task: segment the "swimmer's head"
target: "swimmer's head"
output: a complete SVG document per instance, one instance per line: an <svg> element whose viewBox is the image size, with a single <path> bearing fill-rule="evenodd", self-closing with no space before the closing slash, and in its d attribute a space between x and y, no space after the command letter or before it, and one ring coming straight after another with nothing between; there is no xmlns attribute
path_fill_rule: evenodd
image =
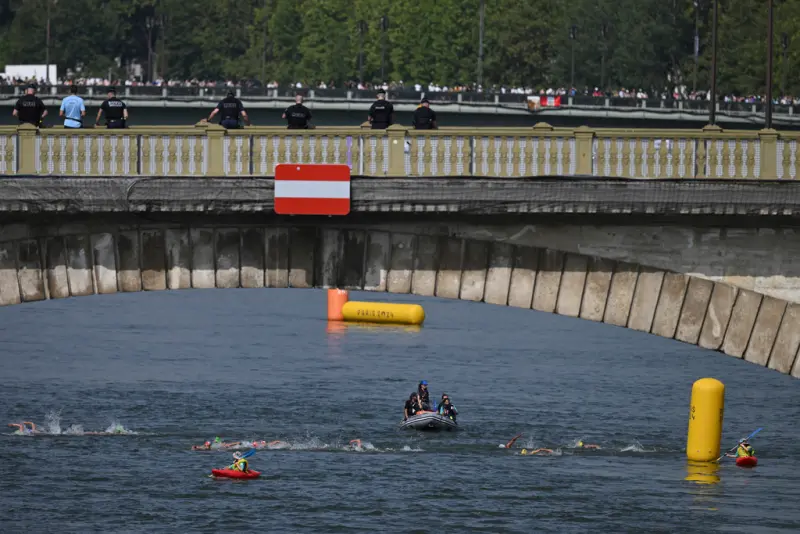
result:
<svg viewBox="0 0 800 534"><path fill-rule="evenodd" d="M205 447L209 447L211 446L211 442L210 441L206 441L204 444Z"/></svg>
<svg viewBox="0 0 800 534"><path fill-rule="evenodd" d="M520 453L522 455L527 455L527 449L522 449Z"/></svg>
<svg viewBox="0 0 800 534"><path fill-rule="evenodd" d="M577 447L583 447L584 445L585 444L581 441L580 440L577 444Z"/></svg>

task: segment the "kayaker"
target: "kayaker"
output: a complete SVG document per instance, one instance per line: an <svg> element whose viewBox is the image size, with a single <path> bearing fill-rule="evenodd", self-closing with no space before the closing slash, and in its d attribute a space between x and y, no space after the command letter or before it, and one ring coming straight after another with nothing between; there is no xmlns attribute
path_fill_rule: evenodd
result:
<svg viewBox="0 0 800 534"><path fill-rule="evenodd" d="M245 473L249 472L248 471L248 463L246 459L242 457L242 453L238 452L233 453L233 457L235 461L231 468L231 469Z"/></svg>
<svg viewBox="0 0 800 534"><path fill-rule="evenodd" d="M725 456L736 458L743 457L755 457L755 452L753 448L749 443L748 439L744 439L740 441L740 442L735 453L729 453Z"/></svg>
<svg viewBox="0 0 800 534"><path fill-rule="evenodd" d="M426 380L421 380L418 386L418 394L421 404L422 410L426 411L430 410L430 406L429 393L427 386L428 384Z"/></svg>
<svg viewBox="0 0 800 534"><path fill-rule="evenodd" d="M449 418L455 422L458 413L456 408L451 402L449 398L446 394L443 394L441 403L438 409L438 414Z"/></svg>
<svg viewBox="0 0 800 534"><path fill-rule="evenodd" d="M420 401L418 393L413 392L405 403L404 410L403 418L404 421L422 411L422 407Z"/></svg>

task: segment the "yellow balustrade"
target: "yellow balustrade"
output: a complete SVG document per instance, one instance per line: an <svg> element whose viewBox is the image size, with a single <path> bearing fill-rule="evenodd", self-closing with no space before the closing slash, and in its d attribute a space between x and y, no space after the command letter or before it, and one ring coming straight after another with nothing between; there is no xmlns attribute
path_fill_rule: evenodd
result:
<svg viewBox="0 0 800 534"><path fill-rule="evenodd" d="M281 163L342 163L350 165L353 175L379 176L423 176L505 177L585 175L645 179L774 179L793 180L798 178L800 132L725 130L710 125L702 129L650 129L556 128L542 122L531 128L461 127L420 131L397 125L378 132L364 127L319 127L309 130L290 130L280 127L250 127L228 131L217 125L203 122L193 126L132 127L124 130L93 129L69 130L60 127L37 129L28 125L0 127L0 175L125 176L273 176L275 166Z"/></svg>

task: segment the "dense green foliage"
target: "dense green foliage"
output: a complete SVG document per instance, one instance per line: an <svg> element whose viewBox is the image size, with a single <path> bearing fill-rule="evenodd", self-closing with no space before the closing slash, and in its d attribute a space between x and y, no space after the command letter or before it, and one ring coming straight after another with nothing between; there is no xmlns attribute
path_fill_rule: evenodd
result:
<svg viewBox="0 0 800 534"><path fill-rule="evenodd" d="M123 77L124 67L134 62L147 66L151 56L153 75L173 79L243 79L286 82L341 82L362 78L366 81L398 80L445 85L472 85L478 80L479 0L0 0L0 63L44 63L47 4L51 1L51 60L63 71L80 67L83 75ZM483 85L558 87L570 85L573 46L575 86L656 90L675 87L676 81L692 89L695 82L694 38L696 9L692 0L485 0ZM766 74L766 3L762 0L720 0L719 31L719 93L758 94L764 89ZM776 1L774 57L776 90L800 95L800 0ZM698 0L700 51L696 81L698 90L709 87L711 0ZM783 34L789 42L784 62ZM575 26L576 40L570 40L570 27Z"/></svg>

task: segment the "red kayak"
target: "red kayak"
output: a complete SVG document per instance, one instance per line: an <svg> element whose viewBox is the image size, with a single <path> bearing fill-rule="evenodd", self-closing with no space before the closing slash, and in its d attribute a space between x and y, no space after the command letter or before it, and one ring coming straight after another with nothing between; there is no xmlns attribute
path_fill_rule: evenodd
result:
<svg viewBox="0 0 800 534"><path fill-rule="evenodd" d="M755 467L757 464L757 457L740 457L736 458L736 465L740 467L747 467L745 468Z"/></svg>
<svg viewBox="0 0 800 534"><path fill-rule="evenodd" d="M244 472L225 468L227 469L212 469L212 476L221 478L244 479L255 479L259 477L261 473L260 472L251 470L247 472Z"/></svg>

